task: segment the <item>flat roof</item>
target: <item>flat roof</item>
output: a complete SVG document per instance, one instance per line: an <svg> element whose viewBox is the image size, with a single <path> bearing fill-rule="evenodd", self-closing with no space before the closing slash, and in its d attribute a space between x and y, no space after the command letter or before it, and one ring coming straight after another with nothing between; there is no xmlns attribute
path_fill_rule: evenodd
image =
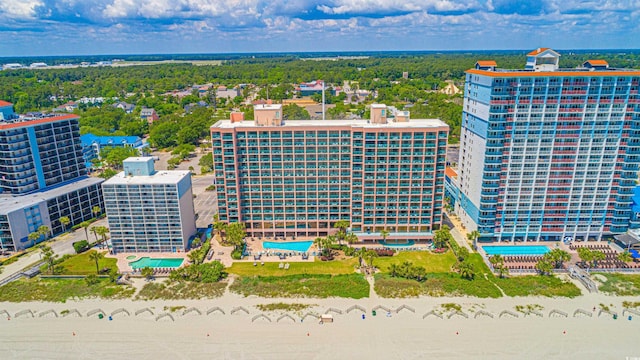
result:
<svg viewBox="0 0 640 360"><path fill-rule="evenodd" d="M47 188L33 193L22 195L0 195L0 214L7 214L20 209L40 203L77 190L94 185L102 183L105 179L94 177L85 177L74 181L53 187Z"/></svg>
<svg viewBox="0 0 640 360"><path fill-rule="evenodd" d="M286 120L283 125L277 126L259 126L255 125L255 121L246 121L232 123L230 120L222 120L211 126L211 128L229 129L236 128L249 128L257 130L264 129L270 130L279 128L312 127L320 129L324 128L339 127L345 127L381 129L430 128L448 127L448 125L439 119L411 119L407 122L389 122L385 124L374 124L369 122L369 120Z"/></svg>
<svg viewBox="0 0 640 360"><path fill-rule="evenodd" d="M486 70L472 69L467 70L466 73L494 77L534 77L579 76L583 77L606 76L640 76L640 70L630 69L613 69L593 70L589 68L575 68L571 69L560 69L553 71L539 71L519 69L497 69L493 71Z"/></svg>
<svg viewBox="0 0 640 360"><path fill-rule="evenodd" d="M280 104L257 104L255 105L254 106L254 110L278 110L282 108L282 105Z"/></svg>
<svg viewBox="0 0 640 360"><path fill-rule="evenodd" d="M15 119L9 120L0 121L0 130L3 130L17 128L33 126L52 122L73 119L79 119L79 116L72 114L67 114L63 115L57 114L52 114L51 116L33 117L23 117Z"/></svg>
<svg viewBox="0 0 640 360"><path fill-rule="evenodd" d="M124 171L117 174L104 182L103 185L147 185L176 184L185 177L190 175L190 171L186 170L164 170L160 171L156 171L152 176L137 175L133 176L126 176Z"/></svg>

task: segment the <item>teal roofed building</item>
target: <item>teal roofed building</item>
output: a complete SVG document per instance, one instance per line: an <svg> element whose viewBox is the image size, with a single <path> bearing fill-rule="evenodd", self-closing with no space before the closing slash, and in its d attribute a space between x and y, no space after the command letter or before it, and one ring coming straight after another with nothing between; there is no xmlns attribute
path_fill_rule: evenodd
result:
<svg viewBox="0 0 640 360"><path fill-rule="evenodd" d="M148 143L144 142L139 136L98 136L91 134L80 135L83 157L87 168L92 168L92 159L99 159L101 149L107 147L129 147L137 149L140 155L144 153L146 148L148 147Z"/></svg>

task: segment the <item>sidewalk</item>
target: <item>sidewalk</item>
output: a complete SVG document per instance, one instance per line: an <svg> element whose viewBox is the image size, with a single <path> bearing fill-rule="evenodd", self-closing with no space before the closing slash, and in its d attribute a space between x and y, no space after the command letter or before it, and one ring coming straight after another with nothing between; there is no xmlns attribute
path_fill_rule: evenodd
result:
<svg viewBox="0 0 640 360"><path fill-rule="evenodd" d="M463 229L460 221L452 215L446 214L446 219L452 224L450 232L453 237L460 246L467 248L470 252L474 252L471 247L467 238L467 232Z"/></svg>
<svg viewBox="0 0 640 360"><path fill-rule="evenodd" d="M24 255L15 262L9 265L3 266L3 270L0 276L0 281L8 278L15 274L19 273L25 268L41 260L41 254L40 250L37 250L28 255Z"/></svg>

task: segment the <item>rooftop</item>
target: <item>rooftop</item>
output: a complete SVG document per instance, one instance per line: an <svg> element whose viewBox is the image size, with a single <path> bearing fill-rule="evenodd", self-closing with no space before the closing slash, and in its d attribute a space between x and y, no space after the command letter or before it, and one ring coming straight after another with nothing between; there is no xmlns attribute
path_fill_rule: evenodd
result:
<svg viewBox="0 0 640 360"><path fill-rule="evenodd" d="M23 195L0 195L0 214L6 214L36 204L42 201L46 201L79 189L87 187L92 185L99 184L105 180L101 178L91 177L86 177L53 187L46 188L34 193Z"/></svg>
<svg viewBox="0 0 640 360"><path fill-rule="evenodd" d="M5 130L14 128L18 128L53 122L58 121L73 119L79 119L78 115L70 114L40 114L37 116L22 116L14 119L6 120L0 120L0 130Z"/></svg>
<svg viewBox="0 0 640 360"><path fill-rule="evenodd" d="M2 100L0 100L0 107L4 107L13 105L12 103Z"/></svg>
<svg viewBox="0 0 640 360"><path fill-rule="evenodd" d="M280 104L258 104L254 105L254 107L255 110L280 110L282 107L282 105Z"/></svg>
<svg viewBox="0 0 640 360"><path fill-rule="evenodd" d="M134 144L137 142L141 141L141 138L137 136L98 136L88 133L90 134L81 135L80 138L83 145L87 145L96 142L101 145L124 144Z"/></svg>
<svg viewBox="0 0 640 360"><path fill-rule="evenodd" d="M125 171L121 172L104 182L104 185L147 185L176 184L185 177L190 176L190 171L186 170L164 170L160 171L156 171L152 176L137 175L133 176L125 176ZM129 158L128 160L142 159L143 160L147 158Z"/></svg>
<svg viewBox="0 0 640 360"><path fill-rule="evenodd" d="M263 129L282 128L309 127L319 128L338 127L373 128L395 128L399 129L408 128L431 128L448 127L448 125L439 119L412 119L407 122L389 122L385 124L373 124L368 120L289 120L285 121L283 125L279 126L257 126L254 121L245 121L232 123L230 120L222 120L211 126L211 128L218 128L222 129L239 128Z"/></svg>

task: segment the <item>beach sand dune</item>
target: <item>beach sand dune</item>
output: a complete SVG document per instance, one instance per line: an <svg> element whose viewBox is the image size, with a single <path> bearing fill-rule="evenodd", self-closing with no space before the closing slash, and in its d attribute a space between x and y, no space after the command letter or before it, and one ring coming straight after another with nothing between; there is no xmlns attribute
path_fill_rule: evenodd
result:
<svg viewBox="0 0 640 360"><path fill-rule="evenodd" d="M0 315L0 359L304 359L537 359L621 359L640 356L640 317L629 320L621 315L621 298L598 296L584 296L577 299L511 298L507 299L429 298L402 300L384 300L382 305L394 309L405 303L416 311L387 314L383 309L372 317L371 309L381 301L338 299L276 299L244 298L226 294L222 299L202 301L149 302L88 300L63 304L25 303L20 304L0 303L0 309L6 309L12 316L22 309L33 309L36 315L8 319ZM263 318L252 321L253 317L262 313L254 305L280 302L313 304L312 308L299 313L289 312L296 322L286 318L276 321L283 312L265 312L271 322ZM543 317L518 313L519 317L497 317L502 308L514 311L514 304L538 304L544 307ZM302 323L299 316L308 312L322 313L329 307L340 309L344 314L334 314L334 323L321 325L315 318L307 317ZM167 317L156 321L157 315L171 310L164 306L192 306L202 310L202 316L192 312L183 317L182 310L173 310L174 321ZM598 317L591 307L605 301L619 312L617 321L607 314ZM50 309L57 311L78 308L83 316L37 316L40 312ZM440 304L447 302L459 303L468 318L456 315L447 318L451 311L439 309ZM87 311L102 308L107 316L100 320L97 315L86 317ZM568 313L568 317L547 317L553 307ZM573 311L578 308L588 309L593 316L573 317ZM366 307L365 320L359 310L346 313L346 309L356 304ZM482 308L493 314L494 318L483 316L473 318L472 313ZM120 313L109 321L108 314L119 308L126 308L131 315ZM229 310L240 305L246 307L251 314L241 312L231 315ZM423 319L424 313L437 308L443 319L433 316ZM226 312L206 315L206 310L219 305ZM150 307L155 315L147 313L135 316L135 310Z"/></svg>

